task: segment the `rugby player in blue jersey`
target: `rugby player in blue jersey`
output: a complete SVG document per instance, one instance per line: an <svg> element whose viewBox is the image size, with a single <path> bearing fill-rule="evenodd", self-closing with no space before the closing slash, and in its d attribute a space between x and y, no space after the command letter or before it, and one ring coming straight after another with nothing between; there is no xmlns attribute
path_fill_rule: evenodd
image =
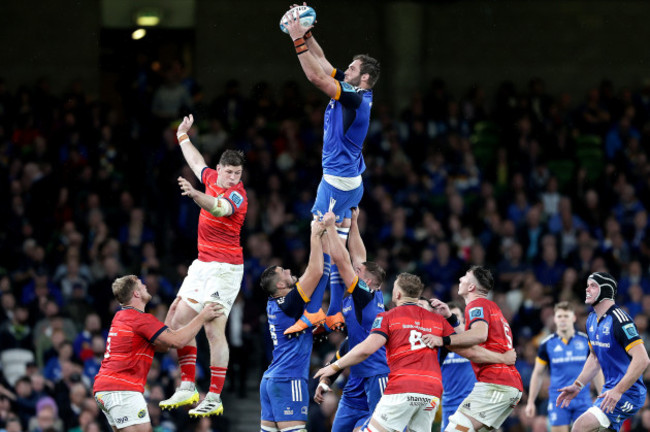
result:
<svg viewBox="0 0 650 432"><path fill-rule="evenodd" d="M325 56L324 52L311 33L311 27L304 27L296 17L288 13L285 25L294 44L301 67L307 78L311 82L331 99L325 111L322 159L323 177L319 185L315 202L312 211L315 218L320 217L327 212L331 201L335 202L333 209L338 227L339 236L347 240L350 225L351 209L359 206L363 193L362 174L366 168L362 153L362 147L368 131L373 97L372 89L380 75L380 64L376 59L364 54L356 55L345 71L334 68ZM343 324L340 306L340 298L332 292L327 318L324 313L313 305L308 308L302 320L291 331L299 331L326 320L328 328L333 329L341 328ZM336 266L332 266L332 285L341 283Z"/></svg>
<svg viewBox="0 0 650 432"><path fill-rule="evenodd" d="M572 427L572 431L585 432L608 430L619 431L623 422L632 416L644 405L647 391L641 376L650 363L645 347L636 327L629 315L614 302L617 288L617 283L611 275L605 272L595 272L588 277L585 304L591 305L594 310L588 317L586 325L590 348L590 353L580 374L571 385L561 388L555 405L565 408L595 376L601 367L605 378L603 390L591 407L579 417Z"/></svg>
<svg viewBox="0 0 650 432"><path fill-rule="evenodd" d="M268 294L267 313L269 329L273 345L273 360L264 374L260 385L261 413L261 430L269 432L305 432L309 401L308 378L313 339L312 332L306 332L289 339L284 333L302 314L317 286L327 283L329 276L329 241L333 238L338 241L334 222L335 216L330 211L324 217L322 222L314 221L312 225L309 262L301 278L296 278L290 271L279 266L271 266L264 271L261 277L261 286Z"/></svg>
<svg viewBox="0 0 650 432"><path fill-rule="evenodd" d="M343 389L343 393L338 406L332 426L332 432L344 432L353 431L356 425L369 417L371 413L369 410L364 387L365 378L350 374ZM330 385L335 382L343 370L339 370L335 375L321 379L314 395L314 401L319 404L324 401L324 395L331 390ZM340 346L331 361L327 363L328 365L338 360L350 351L347 337Z"/></svg>
<svg viewBox="0 0 650 432"><path fill-rule="evenodd" d="M592 405L592 400L590 394L590 383L585 383L585 390L574 399L569 407L562 408L556 407L554 403L559 395L559 389L572 384L581 371L589 354L588 338L586 334L575 330L574 326L576 319L573 306L569 302L563 301L554 306L554 321L557 331L545 338L540 345L530 383L528 400L525 409L525 414L530 418L536 417L536 400L541 388L545 370L549 367L550 377L548 412L548 422L551 427L551 432L569 432L570 425ZM603 383L602 372L598 372L593 382L600 393Z"/></svg>
<svg viewBox="0 0 650 432"><path fill-rule="evenodd" d="M333 262L338 265L342 281L340 285L332 284L331 288L333 295L335 290L341 290L338 294L342 301L342 310L346 323L349 351L366 339L378 314L385 311L381 289L385 276L384 270L377 263L366 261L366 250L358 228L358 209L353 209L351 215L351 226L348 251L339 237L330 243ZM350 410L360 405L356 401L356 396L361 389L365 395L368 411L366 418L370 417L387 384L389 370L386 357L385 347L382 347L361 363L350 368L350 379L343 393L342 401L337 410L336 417L351 417ZM360 419L356 423L356 427L360 427L366 419Z"/></svg>

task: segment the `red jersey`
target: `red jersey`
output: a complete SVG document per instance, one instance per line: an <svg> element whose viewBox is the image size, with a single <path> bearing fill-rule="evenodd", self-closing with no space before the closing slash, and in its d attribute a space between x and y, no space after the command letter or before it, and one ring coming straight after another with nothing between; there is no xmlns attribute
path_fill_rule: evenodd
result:
<svg viewBox="0 0 650 432"><path fill-rule="evenodd" d="M233 212L230 216L216 217L204 209L200 211L198 230L198 260L204 262L218 262L238 265L243 263L243 254L240 242L240 234L246 214L248 205L247 195L241 181L232 188L226 189L217 186L218 174L216 170L207 167L202 170L202 181L205 186L205 193L210 196L227 200L232 206Z"/></svg>
<svg viewBox="0 0 650 432"><path fill-rule="evenodd" d="M486 341L479 345L491 351L501 353L513 349L512 336L512 332L508 323L504 317L500 309L494 302L484 298L479 298L472 301L466 306L465 313L466 329L469 329L474 322L483 321L488 324L488 336ZM520 375L514 366L502 364L478 364L471 362L478 382L490 383L510 386L518 389L523 392L523 387Z"/></svg>
<svg viewBox="0 0 650 432"><path fill-rule="evenodd" d="M386 348L387 362L390 370L388 384L383 394L418 393L441 397L443 388L440 367L438 359L438 349L429 349L422 340L422 336L427 333L442 337L455 333L453 327L441 316L428 311L415 304L405 304L377 315L371 332L383 335L387 339Z"/></svg>
<svg viewBox="0 0 650 432"><path fill-rule="evenodd" d="M144 392L145 383L153 360L155 340L167 327L152 315L133 308L127 307L117 311L112 321L107 341L105 354L99 371L95 378L93 392L106 391L131 391Z"/></svg>

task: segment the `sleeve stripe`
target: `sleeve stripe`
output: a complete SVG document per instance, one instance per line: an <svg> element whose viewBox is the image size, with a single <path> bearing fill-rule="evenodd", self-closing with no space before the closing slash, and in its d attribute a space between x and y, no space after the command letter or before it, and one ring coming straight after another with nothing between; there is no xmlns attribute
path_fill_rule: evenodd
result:
<svg viewBox="0 0 650 432"><path fill-rule="evenodd" d="M337 69L335 68L333 68L331 73L331 77L335 78L333 77L335 77L337 73Z"/></svg>
<svg viewBox="0 0 650 432"><path fill-rule="evenodd" d="M307 303L310 301L310 297L305 294L301 287L299 282L296 282L296 287L298 292L305 303Z"/></svg>
<svg viewBox="0 0 650 432"><path fill-rule="evenodd" d="M471 329L471 326L475 323L480 321L485 322L488 326L489 328L489 324L486 319L476 319L470 323L469 326Z"/></svg>
<svg viewBox="0 0 650 432"><path fill-rule="evenodd" d="M626 322L630 320L628 319L627 315L624 312L619 309L615 309L614 308L613 313L616 317L620 323Z"/></svg>
<svg viewBox="0 0 650 432"><path fill-rule="evenodd" d="M339 352L338 350L336 353L336 358L338 361L341 357L340 353Z"/></svg>
<svg viewBox="0 0 650 432"><path fill-rule="evenodd" d="M355 289L358 285L358 283L359 277L357 276L356 275L351 285L348 287L347 292L350 294L352 294Z"/></svg>
<svg viewBox="0 0 650 432"><path fill-rule="evenodd" d="M342 90L341 85L339 81L336 81L337 90L335 95L334 98L334 99L338 101L340 98Z"/></svg>
<svg viewBox="0 0 650 432"><path fill-rule="evenodd" d="M370 332L373 334L378 334L384 337L388 340L388 336L385 333L378 329L374 329Z"/></svg>
<svg viewBox="0 0 650 432"><path fill-rule="evenodd" d="M208 169L208 166L206 166L202 168L201 173L201 183L205 184L204 180L203 179L205 170Z"/></svg>
<svg viewBox="0 0 650 432"><path fill-rule="evenodd" d="M166 325L164 325L150 338L149 342L153 344L160 334L168 328Z"/></svg>
<svg viewBox="0 0 650 432"><path fill-rule="evenodd" d="M626 352L627 352L632 348L635 346L640 345L638 344L643 344L643 340L639 339L635 341L634 341L625 347Z"/></svg>
<svg viewBox="0 0 650 432"><path fill-rule="evenodd" d="M548 362L544 360L539 357L536 357L536 362L543 365L547 365L548 363Z"/></svg>

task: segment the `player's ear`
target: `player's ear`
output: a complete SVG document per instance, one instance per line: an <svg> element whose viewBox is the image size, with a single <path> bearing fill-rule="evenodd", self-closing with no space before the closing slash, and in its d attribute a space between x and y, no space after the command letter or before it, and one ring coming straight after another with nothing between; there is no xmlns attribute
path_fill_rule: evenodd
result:
<svg viewBox="0 0 650 432"><path fill-rule="evenodd" d="M370 77L371 76L367 73L361 75L361 80L362 82L366 82L367 83L369 81Z"/></svg>

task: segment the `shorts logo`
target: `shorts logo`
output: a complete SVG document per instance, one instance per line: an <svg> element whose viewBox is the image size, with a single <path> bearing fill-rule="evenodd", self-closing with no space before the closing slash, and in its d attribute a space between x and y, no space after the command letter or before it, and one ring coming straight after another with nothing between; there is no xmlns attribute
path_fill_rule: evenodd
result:
<svg viewBox="0 0 650 432"><path fill-rule="evenodd" d="M306 415L308 414L308 408L307 406L303 406L301 409L301 414Z"/></svg>
<svg viewBox="0 0 650 432"><path fill-rule="evenodd" d="M119 418L115 419L117 424L122 424L129 421L128 416L126 416Z"/></svg>
<svg viewBox="0 0 650 432"><path fill-rule="evenodd" d="M620 407L621 411L625 412L629 412L633 410L634 408L633 404L632 404L628 401L627 401Z"/></svg>
<svg viewBox="0 0 650 432"><path fill-rule="evenodd" d="M235 205L238 209L240 207L244 200L242 196L238 192L234 191L229 195L229 198Z"/></svg>
<svg viewBox="0 0 650 432"><path fill-rule="evenodd" d="M483 309L482 307L477 307L470 309L469 314L469 316L470 320L480 318L484 318L484 314Z"/></svg>
<svg viewBox="0 0 650 432"><path fill-rule="evenodd" d="M284 415L293 415L294 412L293 411L291 408L292 407L286 407L284 411Z"/></svg>
<svg viewBox="0 0 650 432"><path fill-rule="evenodd" d="M425 409L424 407L424 411L431 411L436 409L437 404L435 399L432 399L429 404Z"/></svg>
<svg viewBox="0 0 650 432"><path fill-rule="evenodd" d="M211 297L213 297L217 299L221 299L220 298L218 291L214 292L212 295L211 293Z"/></svg>
<svg viewBox="0 0 650 432"><path fill-rule="evenodd" d="M144 418L146 414L146 411L143 409L138 412L138 418Z"/></svg>
<svg viewBox="0 0 650 432"><path fill-rule="evenodd" d="M372 327L373 329L378 328L382 327L381 326L382 320L383 322L383 317L377 317L374 321Z"/></svg>
<svg viewBox="0 0 650 432"><path fill-rule="evenodd" d="M638 332L636 328L633 323L631 323L623 326L623 330L628 338L629 339L631 339L639 336Z"/></svg>
<svg viewBox="0 0 650 432"><path fill-rule="evenodd" d="M471 405L470 402L468 402L464 404L463 403L462 408L469 410L471 409Z"/></svg>

